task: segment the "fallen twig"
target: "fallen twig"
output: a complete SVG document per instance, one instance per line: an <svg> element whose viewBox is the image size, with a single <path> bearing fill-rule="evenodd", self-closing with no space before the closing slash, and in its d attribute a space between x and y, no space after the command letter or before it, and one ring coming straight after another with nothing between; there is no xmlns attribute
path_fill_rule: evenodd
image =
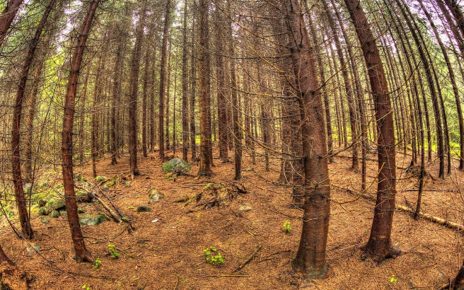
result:
<svg viewBox="0 0 464 290"><path fill-rule="evenodd" d="M237 272L241 270L255 258L260 250L261 250L262 246L260 244L251 255L240 265L231 273L233 273Z"/></svg>

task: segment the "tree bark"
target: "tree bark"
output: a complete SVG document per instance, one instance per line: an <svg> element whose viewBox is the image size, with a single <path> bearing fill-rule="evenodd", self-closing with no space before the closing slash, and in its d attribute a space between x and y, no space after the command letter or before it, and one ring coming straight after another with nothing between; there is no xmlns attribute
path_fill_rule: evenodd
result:
<svg viewBox="0 0 464 290"><path fill-rule="evenodd" d="M287 22L290 42L288 47L292 59L296 85L298 89L298 94L302 119L303 134L303 153L304 157L305 189L303 228L299 248L293 265L296 270L301 271L309 278L321 278L326 276L328 268L326 260L326 251L330 210L330 185L328 171L328 161L323 108L320 90L320 86L317 75L317 60L314 49L310 45L308 34L301 9L301 3L296 0L287 0L282 4Z"/></svg>
<svg viewBox="0 0 464 290"><path fill-rule="evenodd" d="M365 248L365 253L375 260L380 262L386 258L391 257L397 254L392 248L391 237L394 209L395 211L396 179L395 144L393 119L387 82L382 62L375 38L371 30L365 14L360 4L359 0L344 0L354 24L358 38L360 42L368 72L374 102L378 136L377 142L378 148L378 181L377 198L370 238Z"/></svg>
<svg viewBox="0 0 464 290"><path fill-rule="evenodd" d="M200 45L199 66L201 71L200 84L200 132L201 136L200 153L199 176L212 176L212 158L211 153L212 149L211 130L211 107L210 84L210 72L209 37L209 0L200 0L199 11L200 20L199 24L200 30Z"/></svg>
<svg viewBox="0 0 464 290"><path fill-rule="evenodd" d="M168 52L168 44L171 19L171 0L167 0L166 3L164 25L162 45L161 51L160 78L159 117L158 131L159 143L159 156L161 160L165 160L165 128L164 124L165 114L165 107L166 87L167 83L166 80L167 76Z"/></svg>
<svg viewBox="0 0 464 290"><path fill-rule="evenodd" d="M231 96L233 117L232 119L233 123L232 128L233 128L234 148L234 163L235 173L234 180L240 180L242 175L242 169L241 171L242 161L242 135L241 124L240 107L238 94L236 70L235 54L233 32L233 17L231 5L231 1L228 0L228 7L229 17L228 15L229 22L227 28L229 36L228 46L228 50L230 59L230 66Z"/></svg>
<svg viewBox="0 0 464 290"><path fill-rule="evenodd" d="M0 15L0 46L2 45L4 40L11 25L18 11L20 6L23 2L23 0L10 0L7 4L6 8L4 10Z"/></svg>
<svg viewBox="0 0 464 290"><path fill-rule="evenodd" d="M77 262L91 262L92 260L90 253L86 248L79 221L74 183L73 164L73 129L74 123L75 101L79 78L79 74L87 41L100 0L91 0L84 20L82 24L76 46L74 49L71 61L71 69L69 74L65 100L62 139L62 159L63 165L62 167L66 209L74 247Z"/></svg>
<svg viewBox="0 0 464 290"><path fill-rule="evenodd" d="M33 239L33 231L30 222L30 217L27 209L21 167L21 124L23 112L23 104L26 94L26 87L30 69L33 63L34 57L41 37L49 16L56 3L56 0L50 0L39 23L34 36L30 43L27 55L23 65L17 90L14 109L12 125L12 139L11 143L12 151L12 174L15 192L16 203L23 236L27 239Z"/></svg>
<svg viewBox="0 0 464 290"><path fill-rule="evenodd" d="M228 137L228 123L226 94L225 77L224 48L224 29L226 28L224 24L224 19L221 14L224 13L224 7L219 7L224 3L221 1L216 1L216 6L218 6L215 11L215 35L216 57L217 99L218 127L219 145L219 156L222 162L229 162L228 151L228 146L229 142Z"/></svg>
<svg viewBox="0 0 464 290"><path fill-rule="evenodd" d="M130 89L129 116L129 142L130 164L131 176L137 176L141 174L138 168L137 151L137 136L138 131L137 114L138 85L140 68L140 63L142 44L143 40L147 6L147 0L144 0L143 5L140 11L139 22L136 29L136 38L131 63Z"/></svg>
<svg viewBox="0 0 464 290"><path fill-rule="evenodd" d="M186 0L184 4L183 27L182 35L183 41L182 64L182 156L183 160L188 160L189 138L189 115L188 108L189 94L188 61L188 53L187 32L188 10L188 4Z"/></svg>

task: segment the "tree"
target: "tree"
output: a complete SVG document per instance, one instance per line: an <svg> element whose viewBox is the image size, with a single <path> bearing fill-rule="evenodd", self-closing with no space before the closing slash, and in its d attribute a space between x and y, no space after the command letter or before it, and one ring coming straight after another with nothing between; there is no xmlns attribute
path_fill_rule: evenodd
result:
<svg viewBox="0 0 464 290"><path fill-rule="evenodd" d="M188 4L187 0L185 0L184 4L183 27L182 35L183 41L182 66L182 157L184 160L188 160L189 137L189 114L188 110L189 92L188 63L188 49L187 36L188 8Z"/></svg>
<svg viewBox="0 0 464 290"><path fill-rule="evenodd" d="M397 255L398 251L393 249L391 241L391 235L393 219L395 208L396 182L395 145L393 118L387 82L382 62L375 38L372 32L365 14L360 4L359 0L344 0L354 24L364 57L367 68L374 102L378 135L377 139L378 153L378 176L377 199L374 213L374 217L370 237L365 249L366 254L379 262L389 257Z"/></svg>
<svg viewBox="0 0 464 290"><path fill-rule="evenodd" d="M136 40L134 45L131 63L130 89L129 112L129 141L130 163L130 168L132 176L137 176L141 174L138 168L137 151L137 136L138 132L137 113L138 86L140 67L141 52L144 33L147 5L147 0L144 0L143 5L140 11L136 32Z"/></svg>
<svg viewBox="0 0 464 290"><path fill-rule="evenodd" d="M28 213L26 204L22 174L21 169L21 124L23 112L23 104L26 94L26 87L30 69L33 63L34 58L43 30L45 27L49 16L56 3L56 0L51 0L46 7L43 15L37 28L34 36L29 45L29 49L23 66L17 90L16 98L15 102L12 126L12 139L11 143L12 149L12 172L16 199L21 227L24 238L29 239L33 239L33 231L30 222L30 218Z"/></svg>
<svg viewBox="0 0 464 290"><path fill-rule="evenodd" d="M159 121L158 126L159 134L158 132L159 142L159 156L162 161L165 157L165 142L164 138L165 130L164 124L165 118L165 105L166 87L167 83L166 81L168 70L167 72L168 56L168 46L169 34L171 22L171 0L166 0L166 4L164 20L163 38L162 42L161 55L160 73L159 110Z"/></svg>
<svg viewBox="0 0 464 290"><path fill-rule="evenodd" d="M19 9L19 8L23 2L23 0L9 0L4 10L0 15L0 47L3 42L12 23Z"/></svg>
<svg viewBox="0 0 464 290"><path fill-rule="evenodd" d="M297 0L287 0L282 3L282 8L286 19L289 41L288 49L291 55L297 91L300 104L300 111L302 122L302 131L305 179L304 184L305 193L304 204L303 227L298 251L293 264L295 269L304 273L308 279L325 277L328 269L326 258L326 251L330 211L330 185L328 171L328 159L322 101L319 81L317 75L317 60L314 49L310 44L308 33L301 8L301 3Z"/></svg>
<svg viewBox="0 0 464 290"><path fill-rule="evenodd" d="M217 93L217 119L219 142L218 141L219 152L219 156L222 162L229 162L228 151L228 146L229 142L228 137L228 130L229 124L228 124L226 92L225 66L225 62L223 54L224 52L224 32L225 28L224 21L222 14L224 13L223 1L216 1L216 7L214 15L215 23L215 38L216 60L216 75L217 83L216 87Z"/></svg>
<svg viewBox="0 0 464 290"><path fill-rule="evenodd" d="M100 0L90 0L86 15L79 31L79 36L73 51L65 98L62 138L62 163L63 179L65 195L65 201L68 220L75 252L75 257L78 262L91 262L92 260L90 253L86 248L83 235L80 226L78 214L74 182L73 163L73 129L74 123L75 101L82 62L87 40L91 29Z"/></svg>
<svg viewBox="0 0 464 290"><path fill-rule="evenodd" d="M199 67L201 71L200 84L200 132L201 136L200 155L200 162L198 176L212 176L212 158L211 154L212 150L211 130L211 107L210 84L210 65L209 42L209 0L199 0L199 26L200 30L199 35L200 40L199 63Z"/></svg>

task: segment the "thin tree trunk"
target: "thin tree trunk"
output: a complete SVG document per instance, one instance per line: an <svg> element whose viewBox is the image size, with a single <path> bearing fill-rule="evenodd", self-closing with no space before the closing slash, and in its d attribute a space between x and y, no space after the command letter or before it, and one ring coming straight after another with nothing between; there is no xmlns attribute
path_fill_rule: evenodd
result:
<svg viewBox="0 0 464 290"><path fill-rule="evenodd" d="M73 131L74 121L75 101L79 78L79 74L87 41L93 22L96 10L101 0L90 0L87 13L81 27L76 47L74 49L71 61L71 68L68 81L65 99L64 114L62 137L62 167L66 209L74 247L77 262L91 262L92 260L90 253L86 248L83 235L80 226L77 208L77 204L74 184L73 161Z"/></svg>
<svg viewBox="0 0 464 290"><path fill-rule="evenodd" d="M219 156L222 162L229 162L228 151L228 146L229 142L228 137L228 123L226 95L225 78L224 50L224 34L223 30L225 29L224 20L221 13L224 13L224 7L219 7L224 3L221 1L216 1L216 6L219 6L215 11L215 35L216 57L216 69L217 87L216 85L217 93L217 110L219 145Z"/></svg>
<svg viewBox="0 0 464 290"><path fill-rule="evenodd" d="M201 138L200 155L199 176L211 176L212 172L211 168L212 164L212 159L211 152L212 148L211 133L211 107L210 84L210 72L209 37L209 18L208 14L209 8L209 0L200 0L199 11L200 20L199 24L200 30L200 45L199 66L201 71L200 84L200 128Z"/></svg>
<svg viewBox="0 0 464 290"><path fill-rule="evenodd" d="M168 44L170 27L171 9L171 0L166 0L166 4L163 35L162 46L161 51L160 78L159 117L158 131L159 143L159 156L161 160L165 160L165 142L164 138L165 130L164 122L165 116L165 106L166 86L168 55Z"/></svg>
<svg viewBox="0 0 464 290"><path fill-rule="evenodd" d="M182 35L183 41L182 66L182 156L183 160L188 160L189 138L188 102L189 98L188 89L188 55L187 32L188 10L188 4L186 0L184 4L183 27Z"/></svg>
<svg viewBox="0 0 464 290"><path fill-rule="evenodd" d="M129 143L130 165L131 176L137 176L141 174L138 168L137 151L137 136L138 131L137 114L138 86L140 67L140 63L142 44L143 40L147 6L147 0L144 0L143 5L140 11L140 17L138 25L137 23L136 38L131 63L130 89L129 112Z"/></svg>
<svg viewBox="0 0 464 290"><path fill-rule="evenodd" d="M242 136L240 110L240 106L238 98L237 88L238 84L237 85L236 69L235 54L233 32L233 17L231 5L231 0L228 0L229 23L227 28L229 36L228 49L230 60L231 95L233 111L233 122L232 129L233 127L234 147L234 157L235 173L234 180L240 180L242 175L241 169L242 165Z"/></svg>

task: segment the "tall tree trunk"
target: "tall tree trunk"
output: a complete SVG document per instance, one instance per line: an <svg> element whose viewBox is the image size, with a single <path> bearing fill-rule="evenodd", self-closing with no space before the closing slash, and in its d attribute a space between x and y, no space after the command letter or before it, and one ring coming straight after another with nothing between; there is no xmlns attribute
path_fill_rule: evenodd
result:
<svg viewBox="0 0 464 290"><path fill-rule="evenodd" d="M234 180L240 180L242 175L241 171L242 161L242 135L240 110L240 106L238 98L238 94L236 70L235 54L233 32L233 15L231 5L231 1L227 0L229 16L228 17L229 21L227 29L229 34L228 49L230 60L230 67L231 95L233 118L232 117L233 122L234 152L234 157L235 173Z"/></svg>
<svg viewBox="0 0 464 290"><path fill-rule="evenodd" d="M187 32L188 10L188 3L186 0L184 4L183 27L182 35L183 41L182 64L182 156L183 160L188 160L189 138L189 123L188 106L189 96L188 87L189 83L188 76L188 53Z"/></svg>
<svg viewBox="0 0 464 290"><path fill-rule="evenodd" d="M56 3L56 0L50 0L39 23L34 36L29 45L29 49L25 59L21 73L16 96L12 126L12 139L11 143L12 149L12 173L17 207L23 236L27 239L33 239L33 231L30 222L30 217L27 208L23 184L23 181L21 169L21 123L23 111L23 104L26 94L26 87L30 69L33 63L34 57L43 31L46 25L49 16Z"/></svg>
<svg viewBox="0 0 464 290"><path fill-rule="evenodd" d="M160 77L159 117L158 129L159 131L159 156L161 160L165 160L165 128L164 124L165 114L165 108L166 88L167 82L166 82L168 70L167 66L168 64L168 46L169 34L171 22L171 0L166 0L166 3L163 36L161 52Z"/></svg>
<svg viewBox="0 0 464 290"><path fill-rule="evenodd" d="M303 146L305 181L305 196L304 205L303 228L299 248L293 264L295 269L304 272L307 278L324 278L328 269L326 259L326 251L330 211L330 185L328 171L328 161L323 110L319 81L317 75L317 60L314 49L310 45L308 34L301 9L301 3L296 0L286 0L282 5L287 20L290 42L288 49L291 55L301 111L303 132Z"/></svg>
<svg viewBox="0 0 464 290"><path fill-rule="evenodd" d="M20 6L23 2L23 0L9 0L6 7L4 10L0 15L0 46L2 45L4 40L11 25L18 11Z"/></svg>
<svg viewBox="0 0 464 290"><path fill-rule="evenodd" d="M138 168L137 151L137 137L138 131L137 114L138 86L140 67L140 63L142 44L143 40L147 6L147 0L144 0L143 5L140 11L139 22L137 25L136 34L136 38L131 63L130 89L129 112L129 142L130 164L131 176L137 176L141 174Z"/></svg>
<svg viewBox="0 0 464 290"><path fill-rule="evenodd" d="M356 104L353 97L353 90L350 82L349 73L345 58L338 35L336 25L332 15L326 2L328 0L323 0L322 2L327 15L328 22L332 32L332 36L335 46L338 57L340 63L343 80L348 103L349 119L351 132L351 136L352 162L351 168L357 172L359 166L357 145L358 141L358 137L356 117Z"/></svg>
<svg viewBox="0 0 464 290"><path fill-rule="evenodd" d="M197 75L196 67L197 63L196 58L196 48L195 44L196 38L196 34L195 30L196 26L196 3L193 6L192 34L191 43L191 91L189 103L190 121L189 119L190 131L190 136L191 158L192 162L196 162L197 158L196 133L195 112L196 97Z"/></svg>
<svg viewBox="0 0 464 290"><path fill-rule="evenodd" d="M122 78L122 72L124 64L125 43L124 38L125 27L126 21L116 24L115 28L117 36L117 45L113 75L113 87L111 109L111 157L112 159L111 164L113 165L117 164L118 150L118 134L121 134L118 131L118 113L120 105L121 96ZM125 8L126 17L129 11L127 6Z"/></svg>
<svg viewBox="0 0 464 290"><path fill-rule="evenodd" d="M434 112L436 127L437 140L438 146L438 156L440 161L439 166L439 177L444 178L445 172L445 167L444 154L445 150L444 143L444 135L442 123L442 119L440 115L440 107L433 75L433 71L428 58L425 50L423 41L421 41L421 37L420 33L416 29L407 12L405 8L402 0L396 0L396 1L407 24L410 30L414 40L417 46L417 50L420 56L421 61L425 71L427 81L431 96Z"/></svg>
<svg viewBox="0 0 464 290"><path fill-rule="evenodd" d="M212 159L211 152L212 148L211 131L211 107L210 84L210 62L209 39L209 0L199 0L199 11L200 45L199 66L201 71L200 84L200 132L201 136L200 155L199 176L212 176Z"/></svg>
<svg viewBox="0 0 464 290"><path fill-rule="evenodd" d="M398 253L392 249L391 237L394 209L395 211L396 179L395 144L393 119L387 82L382 62L375 38L371 30L365 14L360 4L359 0L344 0L354 24L358 38L360 42L368 72L374 102L377 126L378 138L377 142L378 150L378 180L377 199L372 227L370 237L365 249L366 254L375 260L381 261Z"/></svg>
<svg viewBox="0 0 464 290"><path fill-rule="evenodd" d="M96 10L101 0L91 0L89 3L88 11L82 24L77 42L73 52L65 99L64 114L62 137L62 167L66 209L74 247L77 262L91 262L92 260L90 253L86 248L83 235L80 226L77 208L77 204L74 184L73 161L73 131L76 93L79 81L79 74L87 41L93 22Z"/></svg>
<svg viewBox="0 0 464 290"><path fill-rule="evenodd" d="M217 93L217 110L219 145L219 156L222 162L229 162L228 151L228 146L229 142L228 137L228 123L226 94L225 75L225 66L223 52L224 54L224 31L225 27L224 22L224 17L220 14L224 13L223 1L216 1L215 20L215 31L216 65L216 73L217 83L216 87Z"/></svg>

